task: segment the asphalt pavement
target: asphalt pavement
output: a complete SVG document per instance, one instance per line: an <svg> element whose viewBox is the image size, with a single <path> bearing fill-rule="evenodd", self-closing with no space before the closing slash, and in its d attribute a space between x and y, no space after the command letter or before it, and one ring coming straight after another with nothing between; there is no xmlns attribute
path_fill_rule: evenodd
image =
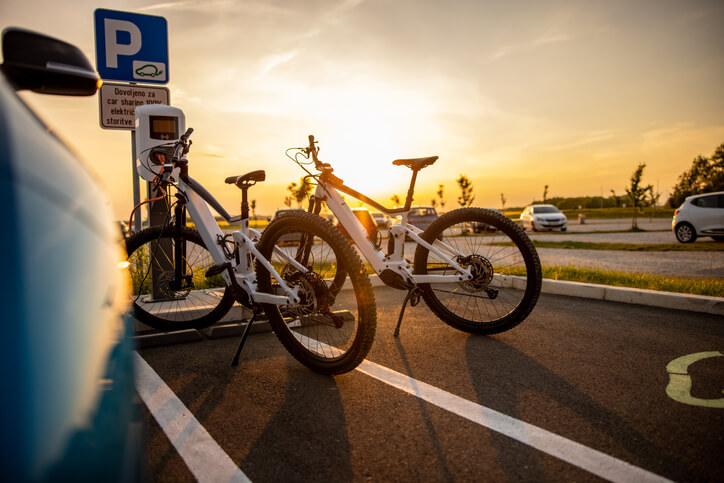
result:
<svg viewBox="0 0 724 483"><path fill-rule="evenodd" d="M149 481L190 481L207 478L214 481L356 481L507 481L511 480L716 481L724 471L720 455L724 445L724 400L722 394L724 375L724 300L545 280L543 294L531 315L517 328L492 337L472 336L452 329L432 315L424 304L407 309L399 339L391 336L404 293L377 285L378 332L367 360L356 371L332 378L312 373L287 354L267 327L250 335L238 368L229 367L238 339L239 325L222 327L215 332L188 334L169 345L144 344L139 353L151 372L160 376L150 387L145 415ZM600 235L577 232L572 228L565 236L596 237ZM548 240L561 235L540 234ZM724 267L716 259L711 268Z"/></svg>
<svg viewBox="0 0 724 483"><path fill-rule="evenodd" d="M722 385L724 371L724 327L721 316L544 294L529 318L513 330L491 337L474 336L454 330L433 316L423 303L407 310L399 339L392 336L403 293L386 287L375 288L378 308L378 332L367 360L358 370L332 378L312 373L287 354L271 332L251 334L238 368L229 367L238 338L211 339L140 350L141 355L191 414L176 417L162 399L156 402L175 436L170 439L145 408L148 467L150 481L193 481L224 465L217 463L217 446L231 466L252 481L512 481L599 481L600 477L617 481L716 481L724 474ZM201 426L213 443L192 445ZM697 362L675 366L684 357Z"/></svg>

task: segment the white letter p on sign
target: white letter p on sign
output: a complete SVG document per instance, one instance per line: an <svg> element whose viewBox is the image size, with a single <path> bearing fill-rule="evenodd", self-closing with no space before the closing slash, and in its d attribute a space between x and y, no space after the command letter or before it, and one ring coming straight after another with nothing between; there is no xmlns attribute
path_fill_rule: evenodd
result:
<svg viewBox="0 0 724 483"><path fill-rule="evenodd" d="M128 21L104 18L106 66L109 68L118 68L118 55L134 55L141 49L142 43L142 36L138 27L133 23ZM116 36L119 31L127 32L130 36L130 43L126 44L119 44Z"/></svg>

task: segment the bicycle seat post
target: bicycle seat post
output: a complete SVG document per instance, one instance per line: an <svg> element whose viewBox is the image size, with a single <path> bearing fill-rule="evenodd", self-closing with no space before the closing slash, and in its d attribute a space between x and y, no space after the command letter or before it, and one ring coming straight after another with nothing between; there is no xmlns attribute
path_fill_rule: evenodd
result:
<svg viewBox="0 0 724 483"><path fill-rule="evenodd" d="M238 187L240 187L242 193L241 210L241 219L246 221L249 217L248 190L250 186L247 182Z"/></svg>
<svg viewBox="0 0 724 483"><path fill-rule="evenodd" d="M392 164L396 166L406 166L412 170L412 176L405 204L405 209L409 211L412 202L414 191L414 187L418 171L419 171L427 166L434 164L438 157L436 156L429 156L431 157L404 159L400 159L394 160Z"/></svg>
<svg viewBox="0 0 724 483"><path fill-rule="evenodd" d="M234 184L242 191L241 214L241 220L248 220L249 216L248 191L249 187L250 187L257 183L265 180L265 174L264 170L257 170L241 176L234 176L226 178L225 182L228 184Z"/></svg>
<svg viewBox="0 0 724 483"><path fill-rule="evenodd" d="M412 203L414 192L414 188L416 181L417 174L419 170L412 168L412 176L407 195L405 203L405 210L410 210Z"/></svg>

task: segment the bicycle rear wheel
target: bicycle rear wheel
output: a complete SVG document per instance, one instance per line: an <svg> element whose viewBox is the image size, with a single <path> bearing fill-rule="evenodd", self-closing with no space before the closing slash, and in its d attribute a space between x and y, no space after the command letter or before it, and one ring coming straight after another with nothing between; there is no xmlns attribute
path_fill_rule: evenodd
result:
<svg viewBox="0 0 724 483"><path fill-rule="evenodd" d="M325 374L340 374L354 369L366 356L372 344L376 327L376 305L369 279L356 252L332 224L318 216L307 212L283 217L272 222L264 231L258 249L291 288L298 287L301 303L289 306L263 305L273 330L286 349L301 363L318 372ZM257 259L256 268L259 292L278 293L280 288L267 269ZM289 262L294 259L309 270L301 272Z"/></svg>
<svg viewBox="0 0 724 483"><path fill-rule="evenodd" d="M130 237L126 243L129 264L132 280L132 294L134 315L137 320L153 328L164 331L205 328L222 318L230 309L235 301L220 274L206 278L206 271L215 264L198 231L187 227L181 228L181 239L178 243L173 240L173 228L156 226L145 229ZM182 276L177 280L175 267L176 253L180 255Z"/></svg>
<svg viewBox="0 0 724 483"><path fill-rule="evenodd" d="M453 327L470 333L493 334L508 330L519 324L528 316L538 300L542 281L540 261L532 243L523 230L511 220L497 212L481 208L461 208L445 214L428 227L421 236L424 240L440 249L463 268L470 267L474 276L472 280L461 282L426 284L420 284L423 298L430 309L441 319ZM415 274L452 274L457 273L450 264L419 244L415 253ZM456 253L451 257L449 247Z"/></svg>

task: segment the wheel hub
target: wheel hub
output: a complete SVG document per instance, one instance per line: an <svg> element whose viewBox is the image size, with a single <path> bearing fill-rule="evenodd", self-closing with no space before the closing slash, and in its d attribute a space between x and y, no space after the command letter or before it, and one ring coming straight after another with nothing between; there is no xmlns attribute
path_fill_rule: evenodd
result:
<svg viewBox="0 0 724 483"><path fill-rule="evenodd" d="M299 316L310 315L314 313L325 313L329 311L334 299L325 282L320 275L312 271L303 273L298 271L285 270L283 277L287 283L295 287L299 287L298 294L300 298L300 303L294 306L293 311Z"/></svg>
<svg viewBox="0 0 724 483"><path fill-rule="evenodd" d="M493 279L494 271L492 264L485 258L477 254L473 254L463 257L458 257L456 261L463 268L470 268L472 279L457 284L465 291L473 293L479 292L485 290Z"/></svg>
<svg viewBox="0 0 724 483"><path fill-rule="evenodd" d="M192 285L190 284L183 283L181 288L175 291L172 287L175 277L174 271L167 270L162 272L157 279L157 287L160 294L163 299L173 300L186 298L192 289Z"/></svg>

